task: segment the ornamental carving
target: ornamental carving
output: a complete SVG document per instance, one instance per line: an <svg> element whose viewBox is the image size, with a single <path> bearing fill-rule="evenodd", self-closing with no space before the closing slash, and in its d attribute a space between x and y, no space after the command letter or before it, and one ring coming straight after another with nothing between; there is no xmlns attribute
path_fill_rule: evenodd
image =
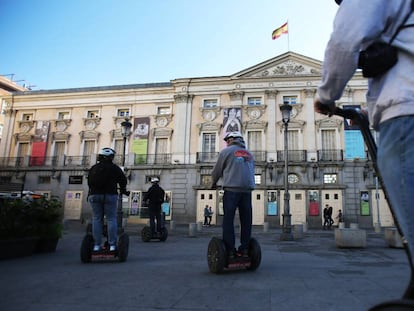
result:
<svg viewBox="0 0 414 311"><path fill-rule="evenodd" d="M96 118L84 118L84 124L86 128L86 129L90 131L95 129L100 123L101 119L100 117Z"/></svg>
<svg viewBox="0 0 414 311"><path fill-rule="evenodd" d="M286 62L279 64L275 66L262 71L257 75L260 76L265 77L269 76L292 75L298 75L303 74L301 75L310 74L320 74L319 70L315 68L311 68L304 65L291 60L286 61Z"/></svg>
<svg viewBox="0 0 414 311"><path fill-rule="evenodd" d="M60 132L64 132L69 126L71 122L71 119L59 119L54 121L56 129Z"/></svg>
<svg viewBox="0 0 414 311"><path fill-rule="evenodd" d="M25 121L19 121L19 127L22 133L28 133L34 126L34 121L32 120L29 120Z"/></svg>
<svg viewBox="0 0 414 311"><path fill-rule="evenodd" d="M220 107L215 107L211 108L200 108L200 111L204 120L208 122L211 122L215 120L219 114L220 112Z"/></svg>
<svg viewBox="0 0 414 311"><path fill-rule="evenodd" d="M325 119L317 120L315 122L317 132L318 131L322 128L326 129L331 128L336 128L339 130L341 129L343 122L341 119L333 118L323 118Z"/></svg>
<svg viewBox="0 0 414 311"><path fill-rule="evenodd" d="M158 115L154 116L155 124L159 127L165 127L170 123L172 119L172 115L170 114L161 114L163 115Z"/></svg>
<svg viewBox="0 0 414 311"><path fill-rule="evenodd" d="M199 129L199 133L203 132L204 131L208 131L217 132L221 130L222 124L214 122L203 122L205 123L200 123L196 125Z"/></svg>
<svg viewBox="0 0 414 311"><path fill-rule="evenodd" d="M265 111L267 107L266 105L259 105L257 106L243 106L244 111L245 111L250 118L254 120L260 119L265 112Z"/></svg>

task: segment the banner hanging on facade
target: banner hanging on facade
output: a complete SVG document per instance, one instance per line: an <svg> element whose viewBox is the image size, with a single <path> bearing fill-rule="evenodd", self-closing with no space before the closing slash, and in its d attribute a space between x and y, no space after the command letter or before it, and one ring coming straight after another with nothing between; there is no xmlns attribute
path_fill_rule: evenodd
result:
<svg viewBox="0 0 414 311"><path fill-rule="evenodd" d="M150 125L150 121L149 117L144 117L140 118L134 118L134 123L133 138L131 150L135 155L135 164L142 164L147 162L148 146L148 142Z"/></svg>
<svg viewBox="0 0 414 311"><path fill-rule="evenodd" d="M32 149L30 157L30 166L40 166L44 165L46 157L47 145L48 138L50 125L50 121L37 121L36 123L35 134L33 140Z"/></svg>

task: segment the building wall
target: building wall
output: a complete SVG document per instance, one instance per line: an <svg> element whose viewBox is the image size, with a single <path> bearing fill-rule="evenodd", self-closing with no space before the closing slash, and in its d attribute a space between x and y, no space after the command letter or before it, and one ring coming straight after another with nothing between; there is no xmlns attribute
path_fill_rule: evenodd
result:
<svg viewBox="0 0 414 311"><path fill-rule="evenodd" d="M249 131L261 131L262 150L256 150L256 173L262 181L257 186L259 202L255 208L264 208L256 213L273 226L280 225L283 209L283 196L278 196L278 215L268 214L267 191L275 191L280 194L284 188L284 129L279 107L287 96L295 97L294 110L287 131L296 131L296 153L305 157L295 161L289 161L289 173L296 179L290 186L298 201L294 208L302 214L293 216L304 220L312 227L320 226L324 191L338 191L342 194L339 205L343 210L347 222L357 222L366 228L373 225L372 213L366 216L360 216L360 190L371 190L375 187L372 173L362 178L367 165L372 168L372 163L367 159L335 159L331 161L319 161L318 151L323 149L323 130L334 130L337 150L343 151L345 147L343 119L336 117L330 118L314 113L313 103L320 77L321 62L291 51L230 76L183 79L178 79L165 83L38 91L16 92L6 99L9 103L5 119L4 139L0 142L1 178L5 181L24 181L26 189L49 192L66 200L67 191L82 191L83 195L79 203L80 217L89 218L91 212L86 200L87 196L86 174L88 169L96 160L96 153L105 146L114 147L115 140L122 139L120 125L125 118L118 115L119 109L128 110L130 119L145 117L151 119L148 146L148 159L156 154L156 139L167 139L168 153L165 162L135 163L132 137L127 138L125 167L131 190L146 191L149 186L148 177L159 176L164 189L172 192L173 211L172 218L179 223L195 222L202 206L199 194L208 193L208 177L214 164L214 158L207 162L198 158L203 148L203 133L215 135L215 150L217 154L224 146L222 139L225 130L223 126L224 110L230 108L241 109L242 132L247 140ZM30 159L36 124L40 121L51 121L47 144L45 165L32 166ZM365 105L366 81L358 72L346 89L338 105ZM320 193L319 214L311 215L307 197L309 189ZM19 143L29 143L30 149L18 166L13 160L18 156ZM58 141L66 143L65 154L55 161L54 146ZM94 151L84 159L84 143L90 140L95 141ZM324 182L324 174L336 174L337 182L330 185ZM261 106L248 106L249 97L261 98ZM207 108L203 106L205 100L217 100L217 107ZM59 113L69 113L69 119L58 120ZM34 118L27 123L22 117L31 113ZM81 184L68 183L80 175ZM218 211L220 205L218 192L214 209ZM218 212L213 223L220 224L221 219ZM88 118L88 111L97 111L97 115ZM168 107L170 113L162 114L158 111Z"/></svg>

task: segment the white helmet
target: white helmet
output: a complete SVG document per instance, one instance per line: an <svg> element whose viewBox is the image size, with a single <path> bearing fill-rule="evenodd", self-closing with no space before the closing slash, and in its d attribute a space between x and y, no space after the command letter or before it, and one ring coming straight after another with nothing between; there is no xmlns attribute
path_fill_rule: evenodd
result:
<svg viewBox="0 0 414 311"><path fill-rule="evenodd" d="M113 158L115 156L116 152L111 148L105 147L107 148L104 148L99 151L99 155L106 157Z"/></svg>
<svg viewBox="0 0 414 311"><path fill-rule="evenodd" d="M230 138L243 138L242 134L239 132L229 132L225 135L224 140L225 141L226 141Z"/></svg>
<svg viewBox="0 0 414 311"><path fill-rule="evenodd" d="M151 179L151 183L158 183L159 182L159 178L155 177L154 177L152 178Z"/></svg>

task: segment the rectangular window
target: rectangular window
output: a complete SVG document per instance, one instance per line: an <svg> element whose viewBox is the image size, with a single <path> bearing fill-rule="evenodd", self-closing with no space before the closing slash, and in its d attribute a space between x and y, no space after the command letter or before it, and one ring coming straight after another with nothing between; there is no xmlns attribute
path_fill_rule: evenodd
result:
<svg viewBox="0 0 414 311"><path fill-rule="evenodd" d="M170 107L158 107L157 110L157 114L160 115L164 115L171 114L171 110Z"/></svg>
<svg viewBox="0 0 414 311"><path fill-rule="evenodd" d="M297 104L297 96L283 96L283 102L284 104L288 104L292 105Z"/></svg>
<svg viewBox="0 0 414 311"><path fill-rule="evenodd" d="M99 118L99 111L97 110L90 110L92 111L88 111L87 114L87 118Z"/></svg>
<svg viewBox="0 0 414 311"><path fill-rule="evenodd" d="M70 119L70 113L68 112L59 112L58 115L58 120L66 120Z"/></svg>
<svg viewBox="0 0 414 311"><path fill-rule="evenodd" d="M249 97L248 100L248 105L251 106L255 106L262 105L262 98L260 97Z"/></svg>
<svg viewBox="0 0 414 311"><path fill-rule="evenodd" d="M214 133L204 133L203 136L203 141L202 152L205 153L211 153L216 152L216 134Z"/></svg>
<svg viewBox="0 0 414 311"><path fill-rule="evenodd" d="M155 163L157 164L161 164L166 163L168 151L168 139L166 138L157 138L155 142Z"/></svg>
<svg viewBox="0 0 414 311"><path fill-rule="evenodd" d="M23 157L29 155L29 143L19 143L17 156L19 157Z"/></svg>
<svg viewBox="0 0 414 311"><path fill-rule="evenodd" d="M201 185L209 186L211 184L212 180L212 176L210 175L201 175Z"/></svg>
<svg viewBox="0 0 414 311"><path fill-rule="evenodd" d="M5 116L6 110L7 105L5 100L2 100L1 113L3 116L4 114Z"/></svg>
<svg viewBox="0 0 414 311"><path fill-rule="evenodd" d="M203 102L203 108L212 108L217 107L218 104L217 99L205 99Z"/></svg>
<svg viewBox="0 0 414 311"><path fill-rule="evenodd" d="M262 132L260 131L249 131L248 134L248 147L250 151L263 151L262 146Z"/></svg>
<svg viewBox="0 0 414 311"><path fill-rule="evenodd" d="M91 141L85 141L84 144L84 150L83 155L85 156L89 156L93 154L95 150L95 141L93 140L89 140Z"/></svg>
<svg viewBox="0 0 414 311"><path fill-rule="evenodd" d="M129 117L129 109L118 109L118 111L117 116L120 117Z"/></svg>
<svg viewBox="0 0 414 311"><path fill-rule="evenodd" d="M55 142L54 151L54 157L55 155L58 159L61 155L62 157L65 153L65 142L57 141Z"/></svg>
<svg viewBox="0 0 414 311"><path fill-rule="evenodd" d="M324 174L323 178L324 182L324 184L337 184L337 174Z"/></svg>
<svg viewBox="0 0 414 311"><path fill-rule="evenodd" d="M259 175L255 175L254 177L255 183L256 185L260 185L261 183L262 176L258 174Z"/></svg>
<svg viewBox="0 0 414 311"><path fill-rule="evenodd" d="M50 184L51 182L51 177L49 176L38 176L38 183L41 184Z"/></svg>
<svg viewBox="0 0 414 311"><path fill-rule="evenodd" d="M33 114L28 114L26 113L22 115L22 120L24 121L28 121L33 120Z"/></svg>

